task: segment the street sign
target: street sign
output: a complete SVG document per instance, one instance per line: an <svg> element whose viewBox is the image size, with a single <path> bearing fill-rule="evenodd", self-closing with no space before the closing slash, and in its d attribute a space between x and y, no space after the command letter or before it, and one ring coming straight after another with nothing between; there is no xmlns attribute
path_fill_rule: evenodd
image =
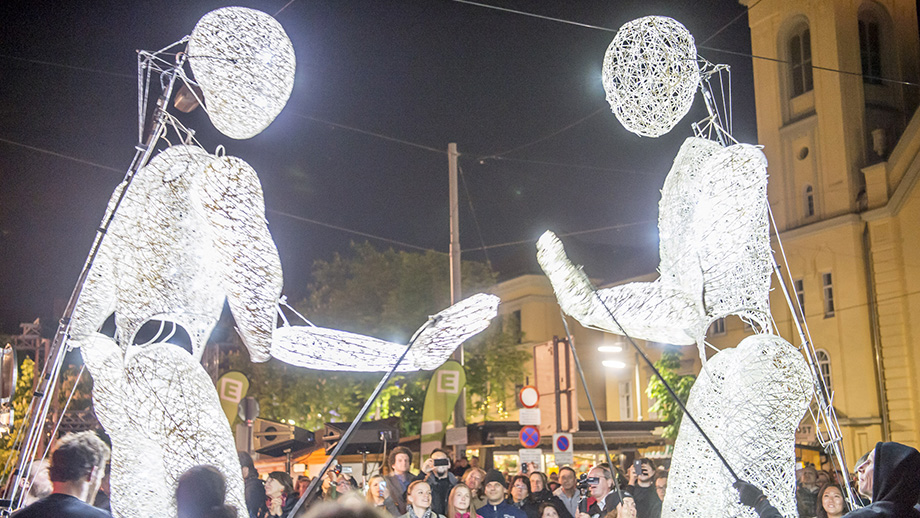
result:
<svg viewBox="0 0 920 518"><path fill-rule="evenodd" d="M541 437L538 428L531 426L523 426L519 434L520 444L526 448L536 448L539 446Z"/></svg>
<svg viewBox="0 0 920 518"><path fill-rule="evenodd" d="M468 442L467 427L462 427L458 428L450 428L446 429L445 445L452 446L456 445L461 446L465 446Z"/></svg>
<svg viewBox="0 0 920 518"><path fill-rule="evenodd" d="M539 403L539 394L537 388L528 384L520 390L518 397L522 406L526 408L536 408Z"/></svg>
<svg viewBox="0 0 920 518"><path fill-rule="evenodd" d="M541 413L539 408L520 408L519 411L519 424L524 425L530 425L539 426L541 423Z"/></svg>
<svg viewBox="0 0 920 518"><path fill-rule="evenodd" d="M558 433L553 435L553 450L554 454L563 453L568 453L572 452L573 438L571 433Z"/></svg>
<svg viewBox="0 0 920 518"><path fill-rule="evenodd" d="M542 449L519 449L519 461L522 465L526 463L532 463L536 466L536 470L542 472L544 471L543 466L543 453Z"/></svg>

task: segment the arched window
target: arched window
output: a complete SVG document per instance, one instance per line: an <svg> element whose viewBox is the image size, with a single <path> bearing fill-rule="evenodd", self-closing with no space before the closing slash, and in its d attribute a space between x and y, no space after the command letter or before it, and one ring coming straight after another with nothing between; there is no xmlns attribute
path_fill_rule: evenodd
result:
<svg viewBox="0 0 920 518"><path fill-rule="evenodd" d="M792 32L788 40L788 60L791 84L791 91L792 97L796 97L813 89L812 55L810 45L810 31L808 26L803 24Z"/></svg>
<svg viewBox="0 0 920 518"><path fill-rule="evenodd" d="M832 392L832 387L831 366L829 356L826 350L818 349L816 352L816 356L820 373L823 381L829 392Z"/></svg>
<svg viewBox="0 0 920 518"><path fill-rule="evenodd" d="M876 84L881 84L882 70L882 55L880 31L880 25L877 20L862 16L858 23L861 64L862 68L863 80L865 83Z"/></svg>
<svg viewBox="0 0 920 518"><path fill-rule="evenodd" d="M805 191L805 211L806 217L811 217L815 215L815 210L814 193L812 185L807 185Z"/></svg>

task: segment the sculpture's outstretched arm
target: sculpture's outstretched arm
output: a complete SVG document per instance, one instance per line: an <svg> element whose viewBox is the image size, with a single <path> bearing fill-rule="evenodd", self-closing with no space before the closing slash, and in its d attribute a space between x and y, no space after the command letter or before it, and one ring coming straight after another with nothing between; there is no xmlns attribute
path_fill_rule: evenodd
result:
<svg viewBox="0 0 920 518"><path fill-rule="evenodd" d="M303 367L321 370L377 371L390 370L405 350L407 346L354 333L311 326L284 326L275 330L271 350L273 356L284 362ZM430 370L442 364L462 342L487 328L491 320L497 313L499 298L493 295L477 294L454 304L431 318L420 330L405 362L399 366L398 371Z"/></svg>

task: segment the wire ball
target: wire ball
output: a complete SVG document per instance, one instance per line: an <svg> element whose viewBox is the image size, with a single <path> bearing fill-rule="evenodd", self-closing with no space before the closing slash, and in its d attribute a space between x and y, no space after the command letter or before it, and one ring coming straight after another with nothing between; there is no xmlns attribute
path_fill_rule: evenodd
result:
<svg viewBox="0 0 920 518"><path fill-rule="evenodd" d="M648 16L625 23L619 30L606 52L603 65L603 84L612 110L619 121L628 130L641 136L657 137L666 133L687 114L692 104L695 92L701 81L694 38L684 26L672 18L657 16Z"/></svg>

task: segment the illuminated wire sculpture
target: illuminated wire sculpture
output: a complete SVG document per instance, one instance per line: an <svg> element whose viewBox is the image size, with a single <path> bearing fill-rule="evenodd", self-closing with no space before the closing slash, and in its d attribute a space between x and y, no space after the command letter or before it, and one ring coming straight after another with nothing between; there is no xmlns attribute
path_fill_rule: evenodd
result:
<svg viewBox="0 0 920 518"><path fill-rule="evenodd" d="M196 81L203 91L208 114L215 127L224 134L235 139L251 138L265 129L283 109L292 91L295 71L295 58L292 44L281 25L272 17L260 11L239 7L226 7L209 12L198 22L191 35L188 48L189 60Z"/></svg>
<svg viewBox="0 0 920 518"><path fill-rule="evenodd" d="M343 331L312 326L283 326L275 330L272 348L272 356L293 365L314 369L341 371L382 371L391 369L407 346ZM432 317L433 323L425 325L403 363L398 366L397 371L431 370L440 366L463 341L485 329L496 314L500 300L496 295L478 294L461 301Z"/></svg>
<svg viewBox="0 0 920 518"><path fill-rule="evenodd" d="M686 345L696 343L702 346L706 330L713 320L729 315L737 315L757 323L762 330L770 330L769 295L771 265L766 188L766 160L758 147L744 144L724 148L712 141L691 137L684 142L665 181L659 207L660 277L651 283L632 283L596 291L606 307L595 298L594 289L585 273L569 261L559 240L549 231L538 240L538 261L551 282L562 310L586 326L621 335L619 327L611 320L607 307L612 311L627 334L650 341Z"/></svg>
<svg viewBox="0 0 920 518"><path fill-rule="evenodd" d="M134 180L111 224L108 234L101 246L73 315L71 335L78 338L96 331L114 310L116 317L116 340L125 352L142 325L149 320L174 322L182 326L191 337L194 357L200 358L205 344L221 313L224 297L220 284L220 273L217 260L206 231L206 223L192 207L190 192L193 180L214 157L196 146L172 146L154 157L147 166L136 173ZM111 200L116 199L123 188L123 183L115 191Z"/></svg>
<svg viewBox="0 0 920 518"><path fill-rule="evenodd" d="M706 374L700 375L691 390L687 408L740 477L761 489L783 516L797 516L795 496L795 431L807 409L811 396L811 376L804 358L796 348L778 336L765 334L746 337L736 348L721 350L708 361ZM753 509L738 503L738 492L731 487L734 480L694 426L684 418L674 448L669 475L667 493L662 506L662 518L757 517Z"/></svg>
<svg viewBox="0 0 920 518"><path fill-rule="evenodd" d="M622 125L630 131L642 136L657 137L666 133L688 113L700 81L700 73L697 61L697 54L693 37L682 24L670 18L658 16L647 16L624 24L618 31L606 52L603 64L603 85L612 110Z"/></svg>
<svg viewBox="0 0 920 518"><path fill-rule="evenodd" d="M111 493L113 515L120 518L149 518L161 516L175 516L175 491L179 476L189 468L201 464L212 464L221 471L227 480L227 502L245 511L240 467L231 430L222 410L212 381L199 362L184 350L172 344L151 344L137 351L129 359L123 360L121 349L108 337L95 333L77 342L94 377L94 407L97 416L112 438Z"/></svg>
<svg viewBox="0 0 920 518"><path fill-rule="evenodd" d="M233 157L221 157L211 161L196 178L191 196L207 224L207 232L220 269L220 283L225 293L239 333L253 361L260 362L269 360L272 336L277 314L277 303L283 288L283 274L279 256L267 226L262 189L257 173L243 160Z"/></svg>

